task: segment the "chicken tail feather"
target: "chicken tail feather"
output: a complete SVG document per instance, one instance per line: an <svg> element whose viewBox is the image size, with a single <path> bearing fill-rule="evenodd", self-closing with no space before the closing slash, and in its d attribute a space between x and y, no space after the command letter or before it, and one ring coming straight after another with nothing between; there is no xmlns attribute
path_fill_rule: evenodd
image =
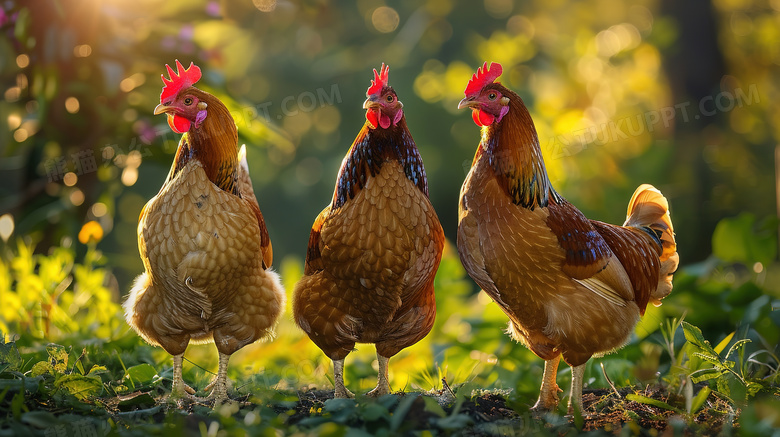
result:
<svg viewBox="0 0 780 437"><path fill-rule="evenodd" d="M652 293L650 301L656 306L660 305L660 300L668 295L672 289L672 276L679 264L679 257L677 252L673 226L670 215L668 201L658 189L648 184L643 184L636 189L628 205L627 212L627 219L623 226L641 228L652 236L661 245L662 249L659 259L661 263L658 288Z"/></svg>

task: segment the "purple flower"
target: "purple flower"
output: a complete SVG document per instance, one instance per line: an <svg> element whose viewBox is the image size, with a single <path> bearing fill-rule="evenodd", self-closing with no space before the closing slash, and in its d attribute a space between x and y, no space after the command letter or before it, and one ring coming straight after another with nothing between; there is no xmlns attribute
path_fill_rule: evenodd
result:
<svg viewBox="0 0 780 437"><path fill-rule="evenodd" d="M207 3L206 10L207 14L211 16L216 17L220 16L220 7L218 2L216 1L210 1Z"/></svg>
<svg viewBox="0 0 780 437"><path fill-rule="evenodd" d="M194 29L192 25L184 25L180 30L179 34L179 38L183 40L191 40L193 37L194 33Z"/></svg>

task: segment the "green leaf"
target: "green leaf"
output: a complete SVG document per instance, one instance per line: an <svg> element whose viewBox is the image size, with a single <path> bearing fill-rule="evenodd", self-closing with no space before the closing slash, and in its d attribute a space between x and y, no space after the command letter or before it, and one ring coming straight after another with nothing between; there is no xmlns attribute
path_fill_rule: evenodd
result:
<svg viewBox="0 0 780 437"><path fill-rule="evenodd" d="M728 335L714 348L715 352L719 355L725 350L725 348L730 342L734 336L735 335L735 331L734 331Z"/></svg>
<svg viewBox="0 0 780 437"><path fill-rule="evenodd" d="M25 405L25 399L24 392L20 391L20 392L15 394L11 401L11 410L13 415L15 419L20 420L21 418L22 410L28 411Z"/></svg>
<svg viewBox="0 0 780 437"><path fill-rule="evenodd" d="M703 406L712 390L706 386L702 387L692 401L690 413L695 413Z"/></svg>
<svg viewBox="0 0 780 437"><path fill-rule="evenodd" d="M89 397L98 395L102 392L103 386L102 382L99 377L86 376L75 374L69 374L63 376L54 382L57 389L63 389L67 391L78 399L83 400Z"/></svg>
<svg viewBox="0 0 780 437"><path fill-rule="evenodd" d="M55 425L57 421L56 417L51 413L47 411L31 411L26 413L22 414L21 418L22 422L37 428L42 429L46 429L51 427Z"/></svg>
<svg viewBox="0 0 780 437"><path fill-rule="evenodd" d="M20 391L25 390L33 393L37 393L40 387L42 381L42 377L25 377L21 379L0 379L0 390Z"/></svg>
<svg viewBox="0 0 780 437"><path fill-rule="evenodd" d="M343 424L347 423L357 411L357 405L355 399L329 399L324 402L323 410L331 414L332 421Z"/></svg>
<svg viewBox="0 0 780 437"><path fill-rule="evenodd" d="M748 396L754 396L761 391L766 388L761 382L751 381L750 380L747 384L747 392Z"/></svg>
<svg viewBox="0 0 780 437"><path fill-rule="evenodd" d="M670 405L665 402L659 400L636 394L631 393L626 395L626 399L632 401L644 404L653 406L667 410L674 411L683 415L684 411L683 411Z"/></svg>
<svg viewBox="0 0 780 437"><path fill-rule="evenodd" d="M22 358L14 342L0 344L0 370L7 371L18 371L23 363Z"/></svg>
<svg viewBox="0 0 780 437"><path fill-rule="evenodd" d="M701 330L697 327L687 322L683 321L681 324L683 328L685 339L690 343L713 356L718 356L717 352L712 348L710 344L703 336Z"/></svg>
<svg viewBox="0 0 780 437"><path fill-rule="evenodd" d="M47 374L54 375L54 369L50 362L46 361L40 361L33 366L31 370L31 376L34 377Z"/></svg>
<svg viewBox="0 0 780 437"><path fill-rule="evenodd" d="M701 352L694 352L693 355L697 357L701 358L707 362L714 365L717 368L721 368L725 367L719 356Z"/></svg>
<svg viewBox="0 0 780 437"><path fill-rule="evenodd" d="M728 379L729 374L717 379L716 384L717 391L731 399L731 392L730 385Z"/></svg>
<svg viewBox="0 0 780 437"><path fill-rule="evenodd" d="M737 351L748 343L752 342L751 341L750 339L741 339L734 343L727 353L725 357L727 360L731 354Z"/></svg>
<svg viewBox="0 0 780 437"><path fill-rule="evenodd" d="M398 406L394 412L392 417L390 426L390 430L394 432L398 430L400 427L412 406L420 395L418 394L408 394L400 401Z"/></svg>
<svg viewBox="0 0 780 437"><path fill-rule="evenodd" d="M436 415L440 417L446 417L446 412L437 401L433 397L427 396L423 396L423 400L425 403L425 411Z"/></svg>
<svg viewBox="0 0 780 437"><path fill-rule="evenodd" d="M49 361L53 368L55 372L62 374L66 372L67 368L69 351L64 346L52 343L45 346L49 357Z"/></svg>
<svg viewBox="0 0 780 437"><path fill-rule="evenodd" d="M87 375L95 375L103 373L108 373L108 369L104 366L100 365L93 365L90 369Z"/></svg>
<svg viewBox="0 0 780 437"><path fill-rule="evenodd" d="M706 369L695 373L690 376L693 383L698 383L716 378L722 376L722 371L715 369Z"/></svg>
<svg viewBox="0 0 780 437"><path fill-rule="evenodd" d="M389 411L381 405L374 403L370 403L365 405L361 409L361 416L364 420L368 422L375 421L381 418L389 419L390 417Z"/></svg>
<svg viewBox="0 0 780 437"><path fill-rule="evenodd" d="M159 375L154 367L146 363L144 363L128 368L125 374L124 378L129 380L134 387L152 385L160 382L162 378Z"/></svg>
<svg viewBox="0 0 780 437"><path fill-rule="evenodd" d="M467 426L473 423L473 421L468 415L462 414L455 414L450 416L438 419L436 421L437 426L445 430L456 430L463 429Z"/></svg>

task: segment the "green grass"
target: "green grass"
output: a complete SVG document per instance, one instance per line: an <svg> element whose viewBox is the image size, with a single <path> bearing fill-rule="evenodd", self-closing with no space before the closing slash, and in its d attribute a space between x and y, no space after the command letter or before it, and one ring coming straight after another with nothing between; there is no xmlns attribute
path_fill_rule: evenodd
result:
<svg viewBox="0 0 780 437"><path fill-rule="evenodd" d="M665 430L672 434L778 435L780 427L780 398L777 345L780 338L780 291L776 287L780 265L766 262L757 274L750 259L708 262L683 268L675 276L675 290L660 308L650 307L627 346L616 353L589 361L585 377L584 415L575 417L566 415L571 370L562 365L557 380L563 391L559 410L543 415L529 411L538 394L543 362L503 334L507 319L483 292L476 293L449 244L436 280L438 314L431 335L391 359L391 386L399 393L374 400L361 396L377 383L374 347L365 344L347 358L346 381L358 400L332 400L332 365L292 322L288 312L281 318L274 341L251 345L232 356L229 372L233 404L212 409L212 405L196 404L180 409L163 401L171 386L171 358L163 350L146 345L124 322L104 259L94 245L55 248L47 254L34 254L32 245L21 243L3 248L0 266L0 329L6 332L0 345L0 435L279 435L509 435L565 435L582 434L657 435ZM213 344L189 347L184 368L185 381L202 390L212 378L217 365ZM287 258L279 266L288 291L301 273L301 260Z"/></svg>

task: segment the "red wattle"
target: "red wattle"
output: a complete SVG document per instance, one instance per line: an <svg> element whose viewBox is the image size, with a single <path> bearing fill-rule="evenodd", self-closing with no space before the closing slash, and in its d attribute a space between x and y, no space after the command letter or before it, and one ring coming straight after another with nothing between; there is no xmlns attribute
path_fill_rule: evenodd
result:
<svg viewBox="0 0 780 437"><path fill-rule="evenodd" d="M367 120L370 124L373 129L378 128L379 124L376 112L372 109L368 109L366 113L366 118Z"/></svg>
<svg viewBox="0 0 780 437"><path fill-rule="evenodd" d="M495 117L493 115L478 109L472 109L472 117L475 123L479 126L485 126L489 125L494 121Z"/></svg>
<svg viewBox="0 0 780 437"><path fill-rule="evenodd" d="M177 133L182 134L190 130L191 122L187 119L178 115L168 114L167 120L169 125L173 131Z"/></svg>
<svg viewBox="0 0 780 437"><path fill-rule="evenodd" d="M390 127L391 121L389 117L383 113L382 113L379 118L380 126L384 129L386 129Z"/></svg>

